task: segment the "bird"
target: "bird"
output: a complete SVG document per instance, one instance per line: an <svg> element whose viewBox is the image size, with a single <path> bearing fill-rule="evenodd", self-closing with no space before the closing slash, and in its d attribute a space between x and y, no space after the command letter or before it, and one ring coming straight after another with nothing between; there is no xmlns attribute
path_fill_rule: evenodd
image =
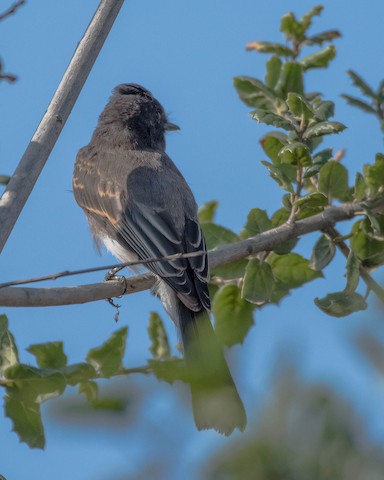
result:
<svg viewBox="0 0 384 480"><path fill-rule="evenodd" d="M236 428L243 432L246 425L246 413L227 363L220 343L216 336L209 316L211 304L208 287L209 271L207 250L203 233L197 217L198 208L192 192L182 174L167 154L165 132L179 128L170 122L160 102L143 86L133 83L126 83L115 87L109 100L101 114L89 144L78 151L73 176L73 189L75 200L85 213L96 244L103 245L121 262L127 262L172 255L201 252L201 255L145 264L147 268L156 275L154 294L159 297L166 311L177 328L189 377L194 418L198 430L213 429L222 434L230 435Z"/></svg>

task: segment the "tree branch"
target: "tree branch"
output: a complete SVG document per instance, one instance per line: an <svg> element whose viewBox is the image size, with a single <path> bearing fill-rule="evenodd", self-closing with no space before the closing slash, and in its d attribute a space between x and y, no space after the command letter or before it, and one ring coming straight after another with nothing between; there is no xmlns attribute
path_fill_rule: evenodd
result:
<svg viewBox="0 0 384 480"><path fill-rule="evenodd" d="M326 209L322 213L297 221L292 224L286 224L262 233L254 237L209 252L209 259L210 267L213 268L239 260L262 251L272 250L281 244L287 241L315 231L321 231L342 221L351 220L354 216L363 214L363 209L368 208L374 211L384 211L384 197L372 201L348 203L338 206L332 206ZM57 288L32 288L6 287L0 289L0 306L16 306L20 307L43 306L52 306L84 303L133 293L151 288L155 282L155 277L150 273L138 275L126 278L127 285L120 281L110 281L102 283L80 286Z"/></svg>
<svg viewBox="0 0 384 480"><path fill-rule="evenodd" d="M12 5L5 11L1 14L0 15L0 21L4 20L4 19L13 14L23 5L25 4L25 0L19 0Z"/></svg>
<svg viewBox="0 0 384 480"><path fill-rule="evenodd" d="M44 115L3 195L0 200L0 252L1 252L53 148L87 78L124 1L125 0L101 0L96 12L76 50L72 59Z"/></svg>

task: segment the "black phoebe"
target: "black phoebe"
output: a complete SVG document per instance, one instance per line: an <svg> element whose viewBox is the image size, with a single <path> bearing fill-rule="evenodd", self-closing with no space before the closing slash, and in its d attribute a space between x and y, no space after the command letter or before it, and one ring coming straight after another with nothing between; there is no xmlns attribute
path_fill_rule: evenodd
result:
<svg viewBox="0 0 384 480"><path fill-rule="evenodd" d="M206 250L203 234L197 219L197 206L190 188L177 168L165 152L165 132L176 127L168 122L163 108L148 90L136 84L123 84L116 87L100 118L89 144L80 150L76 158L73 180L74 197L86 214L96 242L102 242L113 255L123 262ZM242 403L209 319L210 301L207 282L209 277L208 260L206 255L148 264L147 267L159 278L154 291L160 298L167 312L179 329L191 386L194 417L198 429L212 428L228 436L236 428L243 430L246 424L246 414Z"/></svg>

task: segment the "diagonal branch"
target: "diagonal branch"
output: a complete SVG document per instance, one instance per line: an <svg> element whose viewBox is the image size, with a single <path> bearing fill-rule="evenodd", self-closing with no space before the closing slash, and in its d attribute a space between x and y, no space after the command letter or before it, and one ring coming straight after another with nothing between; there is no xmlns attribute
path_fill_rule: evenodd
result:
<svg viewBox="0 0 384 480"><path fill-rule="evenodd" d="M12 5L5 11L1 14L0 15L0 21L1 21L15 13L21 6L25 4L25 0L19 0Z"/></svg>
<svg viewBox="0 0 384 480"><path fill-rule="evenodd" d="M209 261L211 269L255 254L262 251L271 250L287 241L316 231L320 231L332 226L339 222L349 220L358 215L363 214L363 210L367 207L374 211L384 211L384 197L373 201L346 203L339 206L333 206L326 209L322 213L297 221L291 225L287 223L274 229L267 231L248 239L209 252ZM80 286L57 288L29 288L7 287L0 289L0 306L52 306L84 303L133 293L151 288L155 282L155 276L148 273L127 278L127 285L119 281L110 281L102 283Z"/></svg>
<svg viewBox="0 0 384 480"><path fill-rule="evenodd" d="M50 154L66 122L82 88L117 16L124 0L101 0L93 18L77 48L69 65L53 97L14 174L10 180L5 191L0 200L0 252L1 252Z"/></svg>

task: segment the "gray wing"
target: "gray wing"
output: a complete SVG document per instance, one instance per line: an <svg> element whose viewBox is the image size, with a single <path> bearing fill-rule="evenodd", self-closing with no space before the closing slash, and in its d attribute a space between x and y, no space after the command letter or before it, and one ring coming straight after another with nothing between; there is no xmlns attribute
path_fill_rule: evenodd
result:
<svg viewBox="0 0 384 480"><path fill-rule="evenodd" d="M92 220L111 238L118 242L120 246L130 252L134 252L140 259L173 255L179 253L189 253L206 250L204 238L196 216L196 205L192 194L186 182L169 158L164 154L159 162L153 161L160 155L153 152L126 152L127 158L117 157L107 152L97 152L87 147L79 152L75 166L73 186L76 200ZM177 259L172 261L151 263L146 266L161 278L175 291L182 302L193 311L210 308L210 303L207 282L209 273L207 255Z"/></svg>

